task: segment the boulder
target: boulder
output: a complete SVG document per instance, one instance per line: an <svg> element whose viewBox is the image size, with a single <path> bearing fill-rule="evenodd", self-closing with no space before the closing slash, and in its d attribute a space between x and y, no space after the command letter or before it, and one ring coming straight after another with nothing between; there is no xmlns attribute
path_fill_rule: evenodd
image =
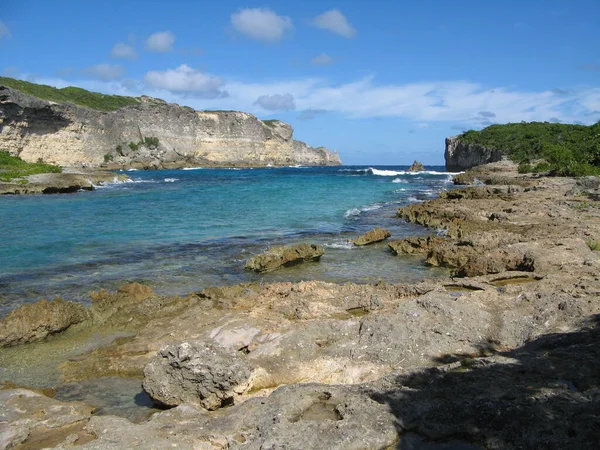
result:
<svg viewBox="0 0 600 450"><path fill-rule="evenodd" d="M143 388L153 399L167 406L174 406L186 403L190 403L211 410L232 404L235 396L243 393L248 387L251 370L246 360L241 356L218 345L199 341L190 341L164 347L144 369Z"/></svg>
<svg viewBox="0 0 600 450"><path fill-rule="evenodd" d="M245 268L259 272L267 272L278 269L283 266L287 267L309 261L318 261L324 253L323 247L315 244L297 244L297 245L273 247L262 254L254 257L246 264Z"/></svg>
<svg viewBox="0 0 600 450"><path fill-rule="evenodd" d="M352 241L354 245L358 246L362 246L371 244L382 241L386 239L391 236L391 232L387 230L380 228L375 228L362 235L356 239Z"/></svg>
<svg viewBox="0 0 600 450"><path fill-rule="evenodd" d="M51 301L41 300L32 304L24 305L12 311L0 321L0 347L6 347L43 340L48 336L65 330L72 325L82 322L89 318L89 312L83 305L57 298Z"/></svg>
<svg viewBox="0 0 600 450"><path fill-rule="evenodd" d="M416 172L425 171L423 164L415 160L408 170L410 172Z"/></svg>

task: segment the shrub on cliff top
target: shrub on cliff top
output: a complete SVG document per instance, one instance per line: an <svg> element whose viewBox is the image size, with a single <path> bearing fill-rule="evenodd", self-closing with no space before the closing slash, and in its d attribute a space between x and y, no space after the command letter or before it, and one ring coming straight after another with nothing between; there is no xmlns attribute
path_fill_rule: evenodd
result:
<svg viewBox="0 0 600 450"><path fill-rule="evenodd" d="M126 106L140 104L139 98L114 95L107 95L95 92L91 92L81 88L71 86L60 89L50 86L37 84L6 77L0 77L0 84L22 92L29 95L42 99L59 103L68 103L103 111L114 111Z"/></svg>
<svg viewBox="0 0 600 450"><path fill-rule="evenodd" d="M521 171L549 171L554 175L571 176L600 175L600 122L590 126L541 122L521 123L492 125L479 131L469 130L458 137L465 144L478 144L488 147L502 150L510 159L521 164ZM545 160L534 167L528 166L531 161L541 159Z"/></svg>
<svg viewBox="0 0 600 450"><path fill-rule="evenodd" d="M42 163L30 163L23 161L20 157L11 156L8 151L0 151L0 181L8 182L16 178L37 174L46 173L59 173L63 170L58 166Z"/></svg>

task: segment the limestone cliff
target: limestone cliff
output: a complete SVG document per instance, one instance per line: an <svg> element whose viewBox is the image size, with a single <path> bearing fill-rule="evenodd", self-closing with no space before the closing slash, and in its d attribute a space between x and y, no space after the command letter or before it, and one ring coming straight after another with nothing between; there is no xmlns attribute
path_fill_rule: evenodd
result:
<svg viewBox="0 0 600 450"><path fill-rule="evenodd" d="M445 143L445 157L446 169L452 172L456 172L468 169L472 167L502 160L503 156L502 151L496 149L488 148L478 144L467 144L460 141L460 136L446 138Z"/></svg>
<svg viewBox="0 0 600 450"><path fill-rule="evenodd" d="M41 160L63 166L86 165L92 167L103 165L110 167L136 167L149 168L194 166L230 166L341 165L339 155L322 147L314 148L292 138L293 131L290 125L279 121L262 121L253 115L241 112L222 112L200 111L148 97L141 97L138 104L110 112L106 112L65 103L55 103L37 98L8 87L0 86L0 148L31 162ZM145 141L146 145L136 145Z"/></svg>

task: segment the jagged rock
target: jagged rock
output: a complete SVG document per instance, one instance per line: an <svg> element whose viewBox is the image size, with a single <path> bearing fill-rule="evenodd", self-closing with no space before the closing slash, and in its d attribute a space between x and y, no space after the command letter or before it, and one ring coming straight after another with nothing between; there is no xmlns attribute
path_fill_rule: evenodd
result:
<svg viewBox="0 0 600 450"><path fill-rule="evenodd" d="M58 104L37 98L4 86L0 86L0 104L3 114L0 136L0 147L28 162L35 162L39 159L63 166L94 167L104 165L108 168L134 167L139 168L179 168L189 166L219 167L228 166L283 166L296 164L311 165L341 165L339 154L321 147L314 148L292 138L292 127L280 121L264 122L251 114L232 111L196 111L191 108L147 98L141 100L136 104L111 112L99 111L66 103ZM145 138L158 138L158 145L143 145Z"/></svg>
<svg viewBox="0 0 600 450"><path fill-rule="evenodd" d="M259 272L266 272L278 269L283 266L287 267L301 263L311 261L318 261L324 254L324 247L314 244L297 244L297 245L273 247L262 254L254 257L246 264L245 268Z"/></svg>
<svg viewBox="0 0 600 450"><path fill-rule="evenodd" d="M411 237L400 240L389 242L388 245L394 254L421 254L430 252L435 247L445 242L445 238L434 236L418 237Z"/></svg>
<svg viewBox="0 0 600 450"><path fill-rule="evenodd" d="M219 346L198 341L199 342L185 342L164 347L144 369L144 377L143 388L153 399L167 406L174 406L185 403L190 403L211 410L233 403L234 397L244 392L248 387L251 370L245 359L237 354Z"/></svg>
<svg viewBox="0 0 600 450"><path fill-rule="evenodd" d="M419 162L415 160L408 170L410 172L417 172L424 171L425 169L422 163Z"/></svg>
<svg viewBox="0 0 600 450"><path fill-rule="evenodd" d="M62 331L89 318L89 312L83 305L58 298L51 301L41 300L32 304L26 304L10 312L0 322L0 347L7 347L31 342L40 341L51 335Z"/></svg>
<svg viewBox="0 0 600 450"><path fill-rule="evenodd" d="M455 172L463 171L472 167L494 162L501 161L503 157L503 152L498 149L489 148L476 144L466 144L460 141L460 136L446 138L445 143L445 156L446 168L448 171Z"/></svg>
<svg viewBox="0 0 600 450"><path fill-rule="evenodd" d="M358 246L362 246L371 244L382 241L386 239L391 236L391 232L387 230L380 228L376 228L371 230L357 238L352 241L354 245Z"/></svg>

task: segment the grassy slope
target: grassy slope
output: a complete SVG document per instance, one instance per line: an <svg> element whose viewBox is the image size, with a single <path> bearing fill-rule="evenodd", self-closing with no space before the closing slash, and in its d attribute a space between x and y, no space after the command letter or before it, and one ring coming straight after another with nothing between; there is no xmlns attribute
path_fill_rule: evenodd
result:
<svg viewBox="0 0 600 450"><path fill-rule="evenodd" d="M44 173L61 173L61 168L55 165L40 163L29 163L22 160L18 157L10 156L7 151L0 151L0 181L10 181L15 178L24 177L30 175Z"/></svg>
<svg viewBox="0 0 600 450"><path fill-rule="evenodd" d="M590 126L537 122L525 123L521 122L502 125L492 125L480 131L468 131L459 136L462 142L470 144L480 144L487 147L500 149L509 157L520 164L520 171L524 172L535 171L549 171L556 175L573 176L600 175L600 122ZM533 166L529 165L533 160L544 160Z"/></svg>
<svg viewBox="0 0 600 450"><path fill-rule="evenodd" d="M59 103L69 103L94 109L104 111L113 111L126 106L140 104L139 98L122 96L102 94L75 87L69 87L58 89L54 87L32 83L7 77L0 77L0 84L20 91L26 94L34 96L43 99Z"/></svg>

